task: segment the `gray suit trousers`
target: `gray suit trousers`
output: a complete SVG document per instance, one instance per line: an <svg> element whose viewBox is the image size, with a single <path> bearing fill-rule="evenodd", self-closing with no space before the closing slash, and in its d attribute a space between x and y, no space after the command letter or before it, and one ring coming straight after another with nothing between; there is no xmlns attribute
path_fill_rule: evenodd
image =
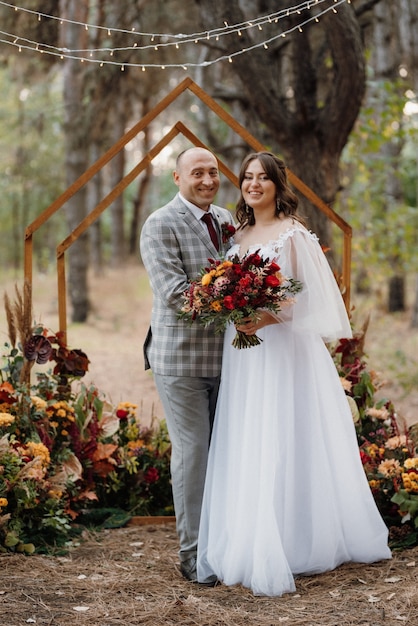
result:
<svg viewBox="0 0 418 626"><path fill-rule="evenodd" d="M172 447L171 462L171 478L177 530L180 546L179 555L182 562L196 556L200 517L209 445L219 386L220 377L189 377L154 374L155 383L163 406Z"/></svg>

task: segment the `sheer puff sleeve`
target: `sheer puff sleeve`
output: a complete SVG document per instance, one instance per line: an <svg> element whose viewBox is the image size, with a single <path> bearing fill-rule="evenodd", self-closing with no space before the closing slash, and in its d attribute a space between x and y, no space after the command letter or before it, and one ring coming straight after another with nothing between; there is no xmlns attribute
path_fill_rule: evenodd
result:
<svg viewBox="0 0 418 626"><path fill-rule="evenodd" d="M299 280L303 285L302 291L296 294L294 303L283 306L281 311L275 315L280 322L290 326L293 332L311 332L319 334L327 343L340 338L352 338L352 331L340 290L316 235L308 231L301 225L286 231L276 243L278 255L277 260L283 275Z"/></svg>

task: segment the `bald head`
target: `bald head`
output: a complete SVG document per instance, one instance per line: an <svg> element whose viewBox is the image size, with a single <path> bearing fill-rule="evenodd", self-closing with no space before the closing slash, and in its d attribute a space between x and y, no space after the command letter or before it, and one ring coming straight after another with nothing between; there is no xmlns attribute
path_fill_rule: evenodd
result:
<svg viewBox="0 0 418 626"><path fill-rule="evenodd" d="M194 160L199 158L199 157L203 158L207 157L208 158L212 157L217 164L217 160L213 153L205 148L199 147L193 147L183 151L177 156L176 163L176 172L181 168L183 163L187 162L190 160Z"/></svg>
<svg viewBox="0 0 418 626"><path fill-rule="evenodd" d="M174 173L174 181L183 197L204 210L208 209L218 191L220 182L219 178L218 163L216 157L209 150L199 147L193 147L182 152L177 158L176 165L176 169Z"/></svg>

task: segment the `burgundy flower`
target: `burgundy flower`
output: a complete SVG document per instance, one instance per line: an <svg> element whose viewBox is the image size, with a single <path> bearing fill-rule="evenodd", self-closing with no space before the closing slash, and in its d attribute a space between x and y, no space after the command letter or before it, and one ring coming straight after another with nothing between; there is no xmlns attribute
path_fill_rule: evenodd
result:
<svg viewBox="0 0 418 626"><path fill-rule="evenodd" d="M230 238L234 235L236 231L235 227L227 222L221 224L222 241L224 244L228 242Z"/></svg>
<svg viewBox="0 0 418 626"><path fill-rule="evenodd" d="M151 467L149 468L148 468L144 475L144 477L145 481L149 484L154 483L158 481L160 476L158 471L156 467Z"/></svg>
<svg viewBox="0 0 418 626"><path fill-rule="evenodd" d="M84 376L88 369L89 360L86 354L81 349L69 349L63 346L56 350L53 358L57 362L53 372L55 375L81 377Z"/></svg>
<svg viewBox="0 0 418 626"><path fill-rule="evenodd" d="M52 354L53 350L51 343L48 338L47 338L42 335L32 335L27 342L24 347L24 354L25 358L29 361L35 361L39 364L45 364L50 358Z"/></svg>

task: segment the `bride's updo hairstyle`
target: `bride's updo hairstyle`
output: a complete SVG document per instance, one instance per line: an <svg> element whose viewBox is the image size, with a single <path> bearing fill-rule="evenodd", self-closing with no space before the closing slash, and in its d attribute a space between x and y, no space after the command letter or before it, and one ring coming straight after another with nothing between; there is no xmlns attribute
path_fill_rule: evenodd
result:
<svg viewBox="0 0 418 626"><path fill-rule="evenodd" d="M272 153L267 152L257 152L249 154L243 161L239 174L239 188L241 189L249 163L254 160L259 160L268 178L275 184L276 190L276 215L277 217L282 213L286 216L292 217L299 222L304 223L303 219L297 215L298 198L288 185L286 170L286 166L282 160ZM245 203L242 194L236 206L236 218L240 225L248 224L250 226L255 224L255 219L252 207Z"/></svg>

